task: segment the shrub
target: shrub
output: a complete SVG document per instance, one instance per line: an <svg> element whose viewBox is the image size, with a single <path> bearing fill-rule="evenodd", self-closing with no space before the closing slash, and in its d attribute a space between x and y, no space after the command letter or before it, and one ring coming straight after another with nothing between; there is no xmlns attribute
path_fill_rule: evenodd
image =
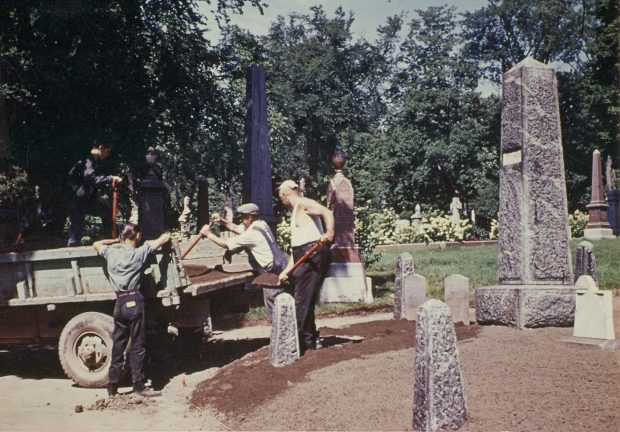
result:
<svg viewBox="0 0 620 432"><path fill-rule="evenodd" d="M24 208L34 197L34 189L29 180L27 173L18 165L10 161L0 161L0 207L9 207Z"/></svg>
<svg viewBox="0 0 620 432"><path fill-rule="evenodd" d="M569 215L569 225L572 238L578 238L583 237L584 230L588 222L588 215L578 210L574 210L576 211L571 215Z"/></svg>
<svg viewBox="0 0 620 432"><path fill-rule="evenodd" d="M291 238L290 227L290 213L287 213L282 219L282 220L278 225L276 231L276 239L278 244L283 251L290 253Z"/></svg>
<svg viewBox="0 0 620 432"><path fill-rule="evenodd" d="M366 208L356 208L355 229L355 237L356 243L360 250L365 267L367 268L381 259L382 255L381 253L375 250L375 246L378 244L378 240L377 236L373 235L373 231L370 227L369 214Z"/></svg>
<svg viewBox="0 0 620 432"><path fill-rule="evenodd" d="M434 216L424 216L420 225L407 228L401 231L395 239L397 243L415 243L424 242L426 243L444 241L461 241L469 239L473 231L472 225L465 219L460 219L458 223L454 223L451 216L445 215L438 215Z"/></svg>
<svg viewBox="0 0 620 432"><path fill-rule="evenodd" d="M491 222L491 229L489 233L489 239L494 240L496 240L498 237L498 227L499 227L497 219L492 219Z"/></svg>

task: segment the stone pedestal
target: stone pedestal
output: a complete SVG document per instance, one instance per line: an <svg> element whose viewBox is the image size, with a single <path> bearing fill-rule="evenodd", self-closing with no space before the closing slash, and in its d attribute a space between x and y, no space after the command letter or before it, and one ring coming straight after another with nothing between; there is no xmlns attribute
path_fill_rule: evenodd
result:
<svg viewBox="0 0 620 432"><path fill-rule="evenodd" d="M165 222L164 203L165 203L166 185L155 171L156 156L153 149L149 148L146 159L148 169L146 175L138 184L138 222L140 226L143 240L148 240L158 238L164 231Z"/></svg>
<svg viewBox="0 0 620 432"><path fill-rule="evenodd" d="M523 285L515 286L497 285L477 288L475 297L476 321L480 324L494 324L514 326L520 329L555 326L560 327L573 325L575 313L575 297L576 287L563 285Z"/></svg>
<svg viewBox="0 0 620 432"><path fill-rule="evenodd" d="M328 207L333 213L335 222L335 231L334 242L330 249L330 260L326 277L322 285L319 297L319 303L342 302L372 302L372 290L370 278L366 278L359 250L355 243L355 234L353 205L354 192L351 182L341 173L345 163L345 154L338 148L332 158L332 163L335 169L336 173L330 182L327 195Z"/></svg>

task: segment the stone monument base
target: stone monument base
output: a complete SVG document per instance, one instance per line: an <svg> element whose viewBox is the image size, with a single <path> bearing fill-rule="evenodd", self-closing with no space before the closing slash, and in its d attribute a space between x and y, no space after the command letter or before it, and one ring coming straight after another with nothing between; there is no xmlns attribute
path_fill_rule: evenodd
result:
<svg viewBox="0 0 620 432"><path fill-rule="evenodd" d="M336 303L341 302L345 303L362 302L369 303L373 301L372 292L372 283L370 278L365 277L364 271L362 263L330 263L328 269L327 276L324 280L319 295L319 303Z"/></svg>
<svg viewBox="0 0 620 432"><path fill-rule="evenodd" d="M573 326L575 317L575 302L577 286L572 285L497 285L476 288L475 293L476 320L478 324L495 324L513 326L521 329L543 327L558 327Z"/></svg>
<svg viewBox="0 0 620 432"><path fill-rule="evenodd" d="M595 240L604 239L611 239L615 238L612 228L585 228L584 231L584 238L589 239Z"/></svg>

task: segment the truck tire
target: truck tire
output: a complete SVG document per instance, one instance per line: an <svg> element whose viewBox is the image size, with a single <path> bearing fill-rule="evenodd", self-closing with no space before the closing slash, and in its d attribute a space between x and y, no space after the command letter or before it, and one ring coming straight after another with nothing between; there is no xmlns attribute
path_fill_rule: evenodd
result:
<svg viewBox="0 0 620 432"><path fill-rule="evenodd" d="M108 315L96 312L86 312L73 317L64 327L59 340L59 356L62 367L66 374L79 386L93 388L106 386L108 381L108 371L111 360L112 344L112 334L114 325L113 318Z"/></svg>

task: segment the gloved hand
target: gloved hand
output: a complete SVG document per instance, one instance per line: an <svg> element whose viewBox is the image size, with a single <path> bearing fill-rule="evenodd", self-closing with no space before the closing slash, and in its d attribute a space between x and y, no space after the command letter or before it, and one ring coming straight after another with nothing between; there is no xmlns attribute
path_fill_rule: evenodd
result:
<svg viewBox="0 0 620 432"><path fill-rule="evenodd" d="M230 250L226 250L224 254L223 261L223 263L227 262L230 264L232 260L232 258L233 252Z"/></svg>

